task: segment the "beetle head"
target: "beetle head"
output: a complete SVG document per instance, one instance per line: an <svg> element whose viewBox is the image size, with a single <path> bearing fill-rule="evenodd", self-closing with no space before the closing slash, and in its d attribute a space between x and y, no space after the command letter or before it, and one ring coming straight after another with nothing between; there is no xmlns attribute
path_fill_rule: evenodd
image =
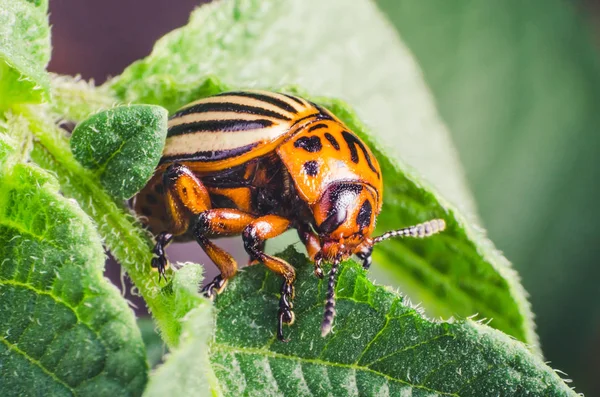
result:
<svg viewBox="0 0 600 397"><path fill-rule="evenodd" d="M331 261L335 258L344 259L357 252L364 249L365 245L372 245L371 235L374 229L376 217L376 203L375 194L369 186L362 183L341 182L330 185L320 199L313 207L313 212L317 229L321 242L321 254L325 260Z"/></svg>

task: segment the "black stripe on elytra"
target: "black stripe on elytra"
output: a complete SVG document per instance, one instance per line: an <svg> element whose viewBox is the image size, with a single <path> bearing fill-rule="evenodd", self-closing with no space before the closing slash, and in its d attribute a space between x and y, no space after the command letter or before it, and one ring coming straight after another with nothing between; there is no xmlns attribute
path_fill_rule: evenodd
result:
<svg viewBox="0 0 600 397"><path fill-rule="evenodd" d="M231 92L223 93L216 96L235 96L251 98L271 104L281 109L291 113L296 114L297 110L292 106L288 103L284 101L277 98L262 94L257 93L247 92L239 91L241 92Z"/></svg>
<svg viewBox="0 0 600 397"><path fill-rule="evenodd" d="M260 143L256 142L248 145L227 150L207 151L201 151L193 153L184 153L176 155L162 157L159 164L174 162L194 161L207 162L216 161L241 155L250 151Z"/></svg>
<svg viewBox="0 0 600 397"><path fill-rule="evenodd" d="M235 132L253 130L269 127L273 125L273 121L265 119L247 120L237 119L223 120L218 119L214 120L208 120L182 124L177 125L170 127L167 133L167 137L169 137L197 132Z"/></svg>
<svg viewBox="0 0 600 397"><path fill-rule="evenodd" d="M304 136L297 139L294 143L294 147L303 149L307 151L312 153L319 152L322 148L322 144L320 138L317 136L312 136L308 137Z"/></svg>
<svg viewBox="0 0 600 397"><path fill-rule="evenodd" d="M184 109L176 113L171 119L182 116L195 113L220 112L232 112L244 114L249 114L280 119L289 121L291 118L280 113L267 109L259 107L227 102L217 102L219 103L210 102L208 103L200 103Z"/></svg>
<svg viewBox="0 0 600 397"><path fill-rule="evenodd" d="M312 102L311 103L319 112L318 119L325 120L333 120L332 114L326 109Z"/></svg>
<svg viewBox="0 0 600 397"><path fill-rule="evenodd" d="M304 107L306 107L306 104L304 103L298 98L294 96L286 94L282 94L284 95L290 99L294 101Z"/></svg>
<svg viewBox="0 0 600 397"><path fill-rule="evenodd" d="M361 149L370 169L375 172L378 178L380 178L380 174L375 167L368 153L367 149L360 139L359 139L353 134L347 131L343 131L342 135L348 146L351 153L351 159L354 163L358 163L358 156L356 148L357 145Z"/></svg>
<svg viewBox="0 0 600 397"><path fill-rule="evenodd" d="M314 160L309 160L311 161L308 161L303 164L303 168L306 174L310 176L315 176L318 174L319 170L319 166L318 162Z"/></svg>
<svg viewBox="0 0 600 397"><path fill-rule="evenodd" d="M319 123L319 124L314 125L309 128L308 131L311 132L312 132L319 129L326 128L327 128L327 125L323 123Z"/></svg>
<svg viewBox="0 0 600 397"><path fill-rule="evenodd" d="M339 151L340 149L339 143L337 141L334 136L329 133L325 133L324 135L325 137L334 148L334 149Z"/></svg>

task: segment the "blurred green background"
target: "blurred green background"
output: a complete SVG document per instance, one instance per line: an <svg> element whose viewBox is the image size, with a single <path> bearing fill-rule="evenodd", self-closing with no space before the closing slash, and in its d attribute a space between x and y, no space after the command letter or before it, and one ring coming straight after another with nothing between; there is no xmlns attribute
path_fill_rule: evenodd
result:
<svg viewBox="0 0 600 397"><path fill-rule="evenodd" d="M565 371L579 390L589 396L600 395L600 226L600 211L598 207L600 172L600 48L599 44L600 6L596 1L538 0L469 1L465 0L376 0L419 64L442 118L451 132L477 205L481 222L496 245L516 267L530 296L544 353L553 367ZM50 70L67 74L78 74L102 82L110 75L117 75L131 62L148 54L155 40L172 29L184 24L199 0L145 0L143 9L133 0L107 0L103 2L50 1L54 51ZM114 267L112 277L118 280L118 270Z"/></svg>

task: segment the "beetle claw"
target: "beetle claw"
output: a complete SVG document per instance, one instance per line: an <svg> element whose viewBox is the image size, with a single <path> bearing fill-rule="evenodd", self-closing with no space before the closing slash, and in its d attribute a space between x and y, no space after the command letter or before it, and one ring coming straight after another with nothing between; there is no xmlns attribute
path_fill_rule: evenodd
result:
<svg viewBox="0 0 600 397"><path fill-rule="evenodd" d="M283 342L289 342L289 339L286 339L283 334L283 324L287 324L289 325L293 324L295 320L295 316L292 310L293 306L291 300L294 294L294 290L292 285L285 282L282 287L281 296L279 304L278 319L277 338Z"/></svg>
<svg viewBox="0 0 600 397"><path fill-rule="evenodd" d="M227 280L224 280L221 275L217 275L209 284L202 288L201 292L206 298L213 299L219 293L221 293L227 283Z"/></svg>

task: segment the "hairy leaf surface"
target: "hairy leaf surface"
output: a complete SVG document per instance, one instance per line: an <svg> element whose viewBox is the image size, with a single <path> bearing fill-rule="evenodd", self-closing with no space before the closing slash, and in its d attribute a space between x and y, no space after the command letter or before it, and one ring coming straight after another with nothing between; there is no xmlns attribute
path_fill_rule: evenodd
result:
<svg viewBox="0 0 600 397"><path fill-rule="evenodd" d="M319 334L328 280L319 280L314 276L312 266L303 256L289 249L281 256L298 267L295 305L296 323L284 329L291 341L283 344L275 338L276 320L281 279L261 265L244 269L217 299L217 332L211 347L211 361L224 393L230 395L355 396L359 395L466 396L518 395L539 396L572 396L576 395L559 377L523 344L494 329L473 321L437 322L425 318L422 313L407 305L403 298L388 289L373 285L360 265L350 261L342 264L337 287L337 313L332 334L324 338Z"/></svg>
<svg viewBox="0 0 600 397"><path fill-rule="evenodd" d="M47 0L32 1L22 0L0 0L0 111L17 103L30 103L40 102L44 97L48 98L49 86L49 78L45 70L50 57L50 31L46 14L48 5Z"/></svg>
<svg viewBox="0 0 600 397"><path fill-rule="evenodd" d="M183 327L179 343L180 344L165 357L165 363L161 365L154 371L147 388L144 396L155 396L159 397L167 395L184 396L199 396L221 394L217 380L213 372L209 358L208 344L213 334L213 308L210 301L199 296L197 280L202 269L198 264L186 264L175 273L173 283L176 289L185 290L190 294L198 297L198 306L190 310L182 319Z"/></svg>
<svg viewBox="0 0 600 397"><path fill-rule="evenodd" d="M376 259L380 265L399 273L403 287L415 300L424 302L432 314L446 316L457 315L467 317L475 314L494 319L491 325L533 345L537 344L530 309L524 293L508 263L485 238L466 227L465 220L406 166L401 167L387 159L396 152L467 213L471 213L470 199L462 183L462 174L443 126L439 121L412 58L385 23L370 2L355 1L350 9L345 1L308 1L298 2L240 0L212 4L195 11L188 25L169 34L159 41L149 57L132 65L122 75L111 82L110 86L123 100L156 103L172 111L189 101L220 92L225 87L206 75L213 73L234 89L247 87L274 88L282 83L297 83L311 92L322 94L332 93L356 106L356 116L333 100L323 102L338 108L343 119L371 143L357 117L366 120L386 149L378 152L385 174L385 208L380 218L380 229L401 227L436 216L448 220L449 232L437 241L387 243L376 249ZM331 19L338 22L332 30Z"/></svg>
<svg viewBox="0 0 600 397"><path fill-rule="evenodd" d="M57 181L47 173L34 166L19 163L10 168L5 163L0 173L0 293L0 396L31 395L33 390L41 395L64 396L76 394L103 396L140 395L146 382L147 370L145 351L133 314L114 286L102 276L105 257L100 240L89 219L75 204L59 195ZM6 140L0 136L0 166L5 158Z"/></svg>
<svg viewBox="0 0 600 397"><path fill-rule="evenodd" d="M143 188L153 174L162 154L167 130L167 111L160 106L148 105L132 105L130 106L121 106L100 112L91 116L77 125L73 132L70 142L71 148L75 157L84 167L93 170L107 191L116 198L127 199Z"/></svg>
<svg viewBox="0 0 600 397"><path fill-rule="evenodd" d="M464 164L483 220L493 241L513 262L521 275L536 314L536 321L547 357L578 380L587 376L588 382L598 384L594 372L589 370L590 344L596 343L600 321L600 292L597 281L600 277L598 231L600 208L597 204L600 193L598 157L600 114L600 61L593 21L595 14L582 3L554 0L484 2L387 0L377 0L421 65L425 78L434 96L441 115L451 131ZM598 387L585 395L600 394Z"/></svg>

